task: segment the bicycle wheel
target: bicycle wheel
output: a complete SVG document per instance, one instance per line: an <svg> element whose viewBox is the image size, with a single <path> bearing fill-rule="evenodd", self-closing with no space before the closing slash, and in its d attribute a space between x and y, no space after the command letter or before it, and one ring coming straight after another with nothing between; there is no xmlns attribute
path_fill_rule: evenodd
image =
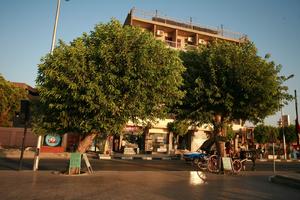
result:
<svg viewBox="0 0 300 200"><path fill-rule="evenodd" d="M200 159L198 163L197 164L198 168L202 171L203 171L207 169L207 161L204 159Z"/></svg>
<svg viewBox="0 0 300 200"><path fill-rule="evenodd" d="M192 160L192 165L193 165L197 166L199 161L199 160L200 159L196 158Z"/></svg>
<svg viewBox="0 0 300 200"><path fill-rule="evenodd" d="M240 160L234 160L232 164L233 170L236 174L237 173L240 172L243 166Z"/></svg>
<svg viewBox="0 0 300 200"><path fill-rule="evenodd" d="M208 171L214 173L218 173L220 171L219 167L219 163L217 155L213 155L209 157L207 167Z"/></svg>

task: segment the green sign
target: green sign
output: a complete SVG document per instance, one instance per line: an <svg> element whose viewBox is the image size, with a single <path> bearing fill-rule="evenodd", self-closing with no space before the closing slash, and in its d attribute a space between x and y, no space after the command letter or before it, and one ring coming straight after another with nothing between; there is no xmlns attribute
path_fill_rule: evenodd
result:
<svg viewBox="0 0 300 200"><path fill-rule="evenodd" d="M73 169L71 168L79 169L80 172L81 164L81 154L79 153L71 153L70 155L70 159L69 170Z"/></svg>
<svg viewBox="0 0 300 200"><path fill-rule="evenodd" d="M231 171L232 169L232 167L231 158L227 157L222 157L222 161L224 170L227 171Z"/></svg>

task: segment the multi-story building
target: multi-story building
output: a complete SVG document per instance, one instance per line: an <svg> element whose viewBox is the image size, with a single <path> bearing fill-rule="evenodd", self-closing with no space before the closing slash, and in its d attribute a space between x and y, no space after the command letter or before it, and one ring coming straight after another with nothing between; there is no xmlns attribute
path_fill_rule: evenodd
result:
<svg viewBox="0 0 300 200"><path fill-rule="evenodd" d="M185 22L179 20L175 20L170 18L164 17L159 16L158 12L153 13L145 12L134 8L130 10L125 21L124 25L128 25L142 28L142 29L153 33L156 38L165 42L169 46L176 49L183 50L195 47L199 45L205 45L210 42L217 39L238 43L244 42L247 38L247 36L243 34L223 29L223 27L219 28L214 28L196 24L191 21Z"/></svg>
<svg viewBox="0 0 300 200"><path fill-rule="evenodd" d="M144 30L153 33L156 39L163 41L169 47L178 50L186 50L197 47L199 45L205 45L215 40L224 40L236 43L241 43L247 40L247 36L243 34L230 31L223 29L223 27L219 28L214 28L200 25L193 23L191 18L189 22L184 22L182 21L160 16L158 12L151 13L132 8L128 14L124 24L132 26L139 27ZM160 120L156 125L155 123L149 131L150 135L146 137L145 149L154 152L172 152L176 148L173 142L174 140L172 133L169 133L167 126L168 122L174 121L171 119L167 119L165 120ZM207 126L201 126L203 127L198 127L184 136L180 137L178 143L179 147L193 151L197 150L202 143L207 139L207 134L212 129ZM234 131L242 132L243 128L239 120L233 124ZM128 134L133 134L132 127L135 125L130 124L124 131Z"/></svg>

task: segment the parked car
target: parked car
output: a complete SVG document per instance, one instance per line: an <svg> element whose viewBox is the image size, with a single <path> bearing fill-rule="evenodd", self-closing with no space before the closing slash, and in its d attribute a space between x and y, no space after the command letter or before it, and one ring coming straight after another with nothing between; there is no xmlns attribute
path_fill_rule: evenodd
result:
<svg viewBox="0 0 300 200"><path fill-rule="evenodd" d="M201 160L205 159L207 156L207 154L198 152L187 152L189 153L184 153L183 155L183 159L188 162L190 161L194 163L195 164L196 164Z"/></svg>

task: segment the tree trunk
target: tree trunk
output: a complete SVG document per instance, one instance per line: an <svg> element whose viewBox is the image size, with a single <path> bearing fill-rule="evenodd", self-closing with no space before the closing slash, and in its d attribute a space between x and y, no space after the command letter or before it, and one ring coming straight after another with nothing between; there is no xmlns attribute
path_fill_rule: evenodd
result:
<svg viewBox="0 0 300 200"><path fill-rule="evenodd" d="M83 140L81 140L78 146L77 151L78 152L82 154L86 152L90 147L92 145L93 141L97 135L96 133L91 133L87 135L86 135Z"/></svg>
<svg viewBox="0 0 300 200"><path fill-rule="evenodd" d="M143 132L144 140L144 152L146 153L150 153L152 150L152 145L151 141L152 143L149 132L150 128L150 125L147 125L144 130Z"/></svg>
<svg viewBox="0 0 300 200"><path fill-rule="evenodd" d="M167 139L168 144L168 146L167 144L168 149L167 153L170 154L171 152L172 150L173 152L173 132L169 132L167 136L168 141Z"/></svg>
<svg viewBox="0 0 300 200"><path fill-rule="evenodd" d="M215 138L219 138L216 141L216 148L219 155L223 157L225 156L225 142L219 140L220 136L222 137L224 136L223 132L223 128L221 127L223 127L222 116L218 114L217 113L214 117L214 129L213 133Z"/></svg>
<svg viewBox="0 0 300 200"><path fill-rule="evenodd" d="M144 140L143 145L144 145L143 147L144 153L148 153L152 152L152 139L151 139L149 131L150 131L151 125L152 124L147 124L145 128L144 129L143 134Z"/></svg>
<svg viewBox="0 0 300 200"><path fill-rule="evenodd" d="M92 133L88 134L80 141L78 146L76 152L82 154L86 152L91 146L93 142L93 141L97 135L97 133ZM79 168L73 168L69 171L69 175L71 175L80 174Z"/></svg>

